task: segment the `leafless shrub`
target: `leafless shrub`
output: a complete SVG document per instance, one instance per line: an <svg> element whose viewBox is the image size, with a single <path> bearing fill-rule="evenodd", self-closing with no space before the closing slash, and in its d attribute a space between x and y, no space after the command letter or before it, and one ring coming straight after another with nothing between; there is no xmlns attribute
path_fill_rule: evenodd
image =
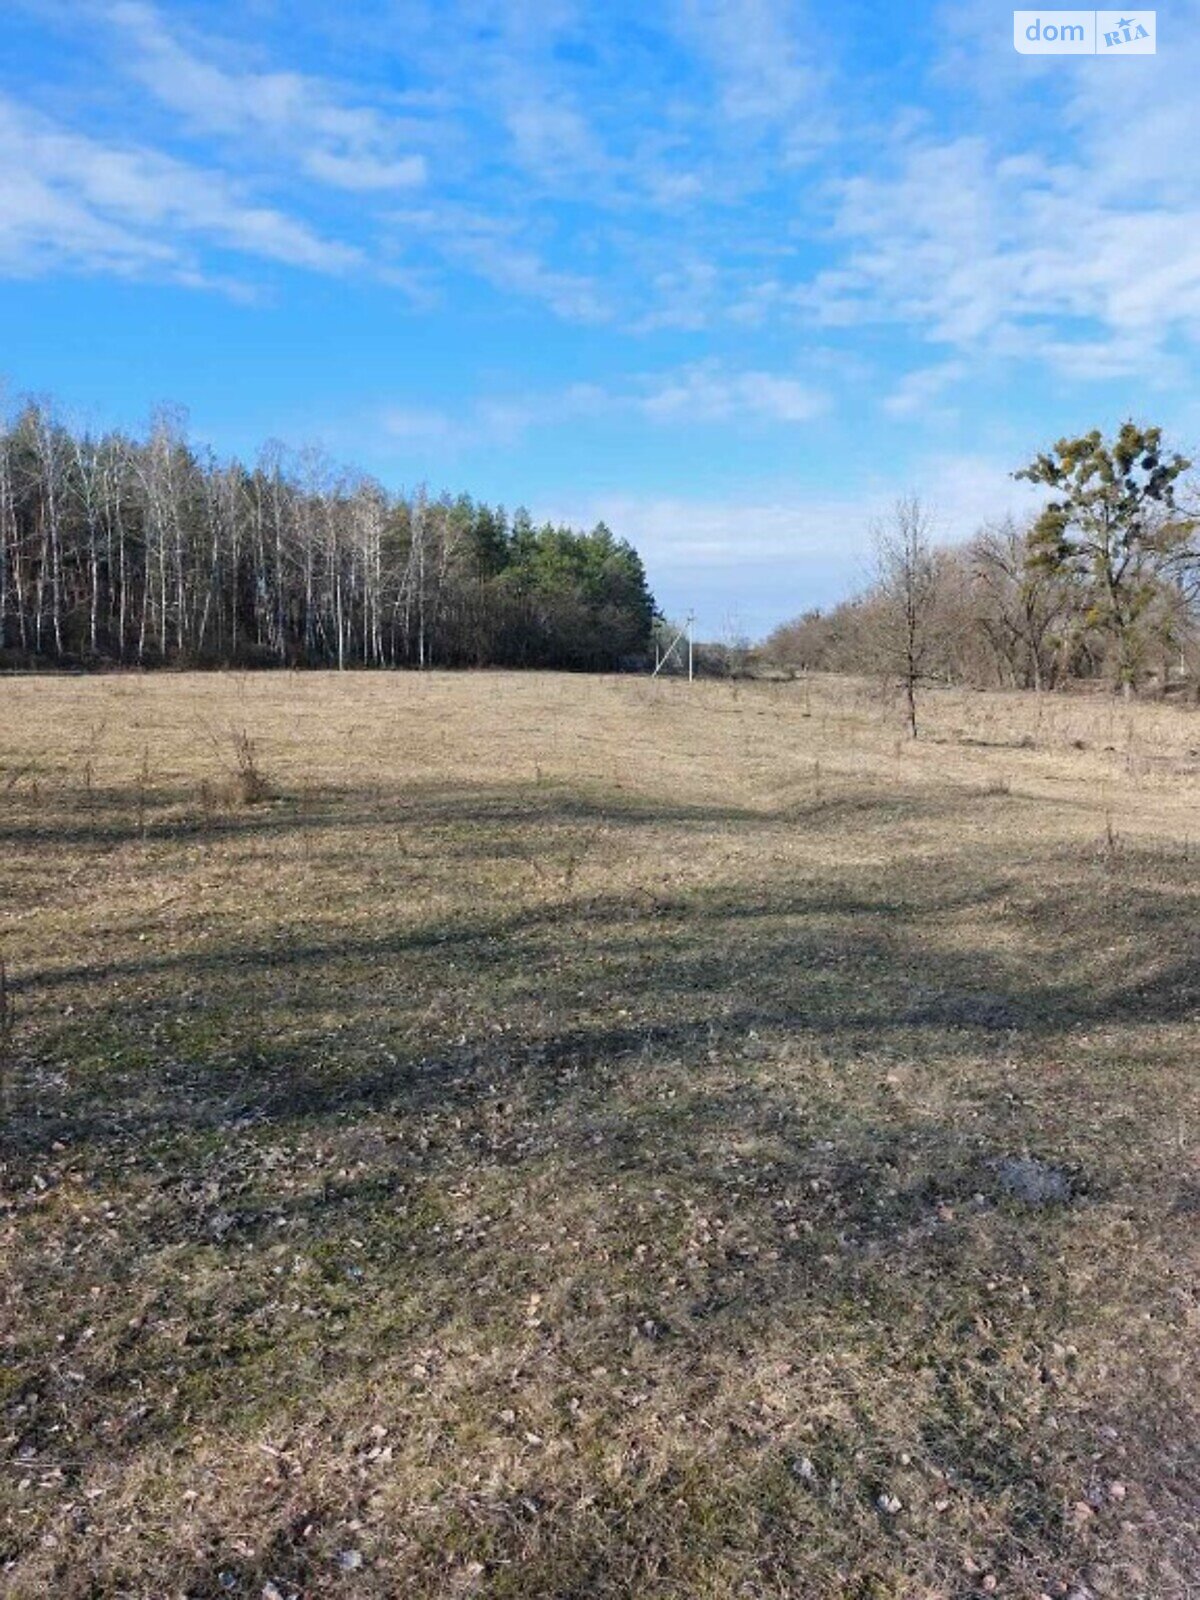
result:
<svg viewBox="0 0 1200 1600"><path fill-rule="evenodd" d="M275 790L262 766L257 745L246 728L232 728L223 739L209 727L205 729L223 770L223 778L216 786L205 780L200 785L200 803L206 818L210 818L216 802L245 807L261 804L273 798Z"/></svg>
<svg viewBox="0 0 1200 1600"><path fill-rule="evenodd" d="M107 725L105 720L101 720L91 725L78 753L78 759L81 763L82 786L85 798L89 803L93 796L96 767L96 760Z"/></svg>
<svg viewBox="0 0 1200 1600"><path fill-rule="evenodd" d="M273 790L260 765L255 744L246 730L242 729L231 734L233 758L232 785L233 796L238 803L245 806L260 804L272 797Z"/></svg>
<svg viewBox="0 0 1200 1600"><path fill-rule="evenodd" d="M546 886L557 902L560 913L569 903L580 869L586 864L607 824L602 819L583 834L572 837L561 854L557 853L544 863L531 851L521 851L538 880Z"/></svg>
<svg viewBox="0 0 1200 1600"><path fill-rule="evenodd" d="M1105 810L1105 828L1101 848L1102 856L1111 863L1116 861L1124 851L1124 841L1120 833L1116 830L1111 810Z"/></svg>

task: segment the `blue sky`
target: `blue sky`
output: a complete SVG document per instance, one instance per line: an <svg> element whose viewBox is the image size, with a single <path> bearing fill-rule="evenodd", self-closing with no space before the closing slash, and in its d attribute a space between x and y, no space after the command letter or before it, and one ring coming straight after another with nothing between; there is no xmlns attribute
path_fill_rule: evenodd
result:
<svg viewBox="0 0 1200 1600"><path fill-rule="evenodd" d="M325 449L400 489L423 482L580 523L604 519L643 550L658 599L673 614L695 604L705 633L751 632L845 592L864 571L870 523L900 491L926 496L947 539L1026 502L1006 474L1060 433L1133 416L1164 423L1184 448L1200 445L1200 0L1158 11L1159 55L1126 60L1018 56L1010 8L715 0L425 4L391 3L10 0L0 54L0 369L11 392L51 393L71 421L136 426L164 400L187 406L195 439L246 455L269 437Z"/></svg>

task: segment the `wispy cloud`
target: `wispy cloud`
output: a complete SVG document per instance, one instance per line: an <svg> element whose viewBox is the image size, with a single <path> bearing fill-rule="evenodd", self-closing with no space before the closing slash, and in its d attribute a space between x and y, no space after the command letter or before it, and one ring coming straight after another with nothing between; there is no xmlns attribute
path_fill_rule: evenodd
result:
<svg viewBox="0 0 1200 1600"><path fill-rule="evenodd" d="M901 418L928 413L941 399L947 389L960 382L969 375L970 369L967 363L956 358L911 370L906 373L883 400L884 409L893 416Z"/></svg>
<svg viewBox="0 0 1200 1600"><path fill-rule="evenodd" d="M1029 486L1013 482L1006 464L988 456L941 454L918 460L906 476L876 471L844 493L814 492L758 498L710 499L678 495L601 495L558 500L538 509L539 514L585 527L602 520L631 538L645 558L654 591L669 613L678 615L695 606L701 632L717 638L726 618L735 613L752 633L760 636L783 617L835 601L864 580L869 570L872 525L888 513L898 495L916 489L931 509L938 538L951 543L969 537L983 522L1011 510L1016 516L1029 509L1036 497Z"/></svg>
<svg viewBox="0 0 1200 1600"><path fill-rule="evenodd" d="M678 26L688 45L706 60L718 83L718 108L729 122L783 130L785 150L794 155L830 141L835 125L834 109L826 91L831 77L812 41L820 22L820 11L779 0L682 0L677 10Z"/></svg>
<svg viewBox="0 0 1200 1600"><path fill-rule="evenodd" d="M542 85L531 98L512 98L502 114L512 142L513 157L522 169L553 188L564 187L577 191L584 185L611 178L615 167L595 131L580 109L561 94L548 94Z"/></svg>
<svg viewBox="0 0 1200 1600"><path fill-rule="evenodd" d="M477 396L457 406L429 406L413 402L392 402L377 410L373 417L356 425L359 432L365 431L422 453L431 466L471 450L513 447L530 435L544 430L550 433L564 425L576 427L588 420L634 414L637 402L593 383L579 382L551 391L536 392L525 389Z"/></svg>
<svg viewBox="0 0 1200 1600"><path fill-rule="evenodd" d="M634 530L658 561L683 569L697 565L733 569L748 560L786 563L805 556L845 554L851 563L863 561L870 552L873 525L890 510L899 495L917 491L930 509L938 538L951 543L971 536L984 521L1010 510L1021 512L1034 502L1034 492L1013 480L1008 465L986 456L966 455L933 455L915 463L906 477L876 472L843 494L819 493L751 502L672 496L611 495L585 498L563 507L563 517L579 521L612 520L612 525Z"/></svg>
<svg viewBox="0 0 1200 1600"><path fill-rule="evenodd" d="M268 149L291 160L310 177L332 187L360 192L406 189L421 185L428 175L425 155L404 148L414 129L407 123L373 107L353 104L322 80L290 71L257 72L228 70L187 46L169 29L160 10L139 0L122 0L108 10L108 20L122 33L122 65L160 102L186 117L194 130L268 142ZM260 146L253 153L258 160L264 153Z"/></svg>
<svg viewBox="0 0 1200 1600"><path fill-rule="evenodd" d="M432 245L445 260L465 266L496 289L544 304L554 315L564 320L588 323L604 322L613 312L595 278L578 272L553 269L523 238L519 221L456 204L439 204L392 213L389 220L393 238L402 246L416 238Z"/></svg>
<svg viewBox="0 0 1200 1600"><path fill-rule="evenodd" d="M159 274L187 284L228 287L228 278L212 274L202 261L201 246L323 273L342 273L362 265L362 254L350 245L323 237L307 224L275 208L258 204L227 177L136 145L116 145L71 132L8 97L0 98L0 258L10 272L36 273L66 266L129 275Z"/></svg>
<svg viewBox="0 0 1200 1600"><path fill-rule="evenodd" d="M695 422L766 420L785 423L809 421L827 407L828 395L795 377L758 370L730 372L714 362L704 362L655 378L637 403L650 419Z"/></svg>
<svg viewBox="0 0 1200 1600"><path fill-rule="evenodd" d="M636 377L618 388L580 382L552 392L487 395L453 411L446 408L392 403L379 412L377 425L386 438L424 452L434 459L456 455L467 449L512 445L529 433L598 420L655 425L665 432L719 423L737 431L764 425L791 426L810 421L828 407L827 394L792 375L752 370L728 370L713 362Z"/></svg>
<svg viewBox="0 0 1200 1600"><path fill-rule="evenodd" d="M0 273L106 273L254 296L268 280L279 319L329 314L339 325L337 411L362 418L388 382L380 363L410 373L392 408L367 420L396 450L433 461L489 450L500 474L524 446L531 461L559 438L654 440L640 468L667 481L719 480L715 443L726 432L761 472L783 471L776 445L818 438L842 474L861 457L861 409L873 404L882 437L906 453L935 438L1003 437L999 395L1020 394L1031 416L1060 401L1086 415L1165 394L1179 416L1200 345L1200 146L1191 136L1200 52L1200 0L1181 0L1168 51L1139 63L1044 63L1017 57L988 0L897 20L881 7L871 39L806 0L670 0L661 8L571 0L517 8L500 0L256 3L240 9L191 0L78 0L84 28L47 0L18 0L24 32L0 81ZM317 313L321 295L268 265L352 279L363 301ZM425 362L445 353L434 388Z"/></svg>
<svg viewBox="0 0 1200 1600"><path fill-rule="evenodd" d="M1070 101L1054 153L1006 148L991 130L939 140L926 129L908 129L875 168L839 180L832 237L840 257L796 294L793 301L830 327L892 320L963 356L988 355L1047 366L1070 380L1173 377L1176 342L1200 342L1200 164L1193 143L1177 139L1193 92L1180 82L1142 79L1134 88L1107 62L1108 85L1093 77ZM1166 163L1155 143L1169 134L1176 140ZM893 396L892 409L902 411L912 385ZM1106 91L1110 84L1124 110L1117 118ZM956 370L951 362L926 369L944 375Z"/></svg>

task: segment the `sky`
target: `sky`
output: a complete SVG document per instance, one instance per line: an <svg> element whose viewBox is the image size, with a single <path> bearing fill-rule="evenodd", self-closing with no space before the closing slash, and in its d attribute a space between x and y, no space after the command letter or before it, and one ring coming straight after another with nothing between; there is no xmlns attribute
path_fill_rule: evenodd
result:
<svg viewBox="0 0 1200 1600"><path fill-rule="evenodd" d="M640 549L660 606L675 617L694 607L702 635L759 637L781 620L844 596L867 572L871 528L900 493L920 493L947 541L1030 502L1010 473L1059 436L1133 418L1163 424L1175 445L1200 452L1200 0L1158 11L1158 54L1124 59L1018 55L1011 11L992 4L785 3L781 0L503 1L245 0L8 0L0 59L0 374L9 395L48 394L75 425L137 428L164 402L186 407L193 439L250 459L268 438L323 449L400 491L424 484L587 527L601 518Z"/></svg>

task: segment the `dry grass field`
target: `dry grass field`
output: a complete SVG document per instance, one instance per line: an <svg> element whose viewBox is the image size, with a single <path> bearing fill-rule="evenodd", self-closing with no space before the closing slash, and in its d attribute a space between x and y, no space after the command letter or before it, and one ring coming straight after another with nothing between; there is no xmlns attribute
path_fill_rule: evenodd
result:
<svg viewBox="0 0 1200 1600"><path fill-rule="evenodd" d="M0 940L11 1004L0 1137L0 1592L14 1600L245 1596L926 1600L986 1595L1129 1599L1200 1595L1200 1069L1200 714L1094 699L932 694L918 745L869 686L831 680L742 686L514 675L265 675L10 679L0 685Z"/></svg>

